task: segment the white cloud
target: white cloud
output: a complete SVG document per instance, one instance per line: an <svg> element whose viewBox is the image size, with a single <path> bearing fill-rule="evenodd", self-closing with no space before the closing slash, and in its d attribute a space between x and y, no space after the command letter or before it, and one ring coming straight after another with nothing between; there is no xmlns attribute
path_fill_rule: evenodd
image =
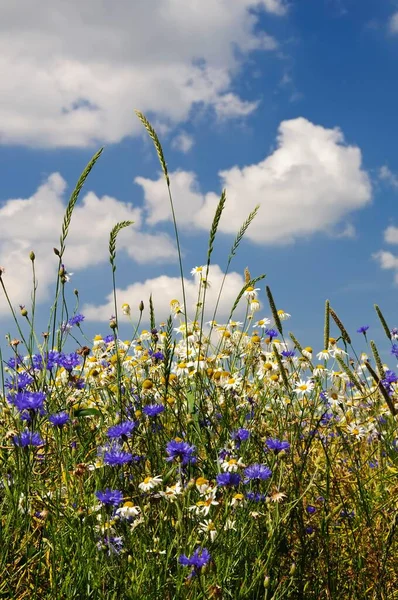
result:
<svg viewBox="0 0 398 600"><path fill-rule="evenodd" d="M37 297L39 301L47 297L49 286L55 279L58 261L53 252L53 247L59 247L59 237L66 205L64 198L66 183L59 173L52 173L30 198L22 199L11 199L4 203L0 209L0 263L6 270L3 279L13 303L29 304L32 281L29 254L32 249L35 253L36 257L35 267L39 284ZM142 220L141 210L109 196L98 197L93 192L83 193L74 211L67 240L64 261L68 271L81 270L108 261L109 232L118 221L129 220L135 221L132 226L120 232L117 242L118 251L123 251L138 263L174 261L176 257L175 249L171 240L165 234L153 235L140 231ZM0 300L0 314L8 314L8 309L2 294Z"/></svg>
<svg viewBox="0 0 398 600"><path fill-rule="evenodd" d="M264 4L267 10L271 13L273 13L277 15L283 15L286 13L287 9L286 4L281 0L264 0Z"/></svg>
<svg viewBox="0 0 398 600"><path fill-rule="evenodd" d="M52 147L85 146L106 142L119 142L123 137L143 131L132 109L137 108L169 126L183 122L197 104L214 108L219 117L243 116L256 109L257 103L240 98L230 90L245 56L253 50L271 50L277 47L275 40L258 27L258 13L264 11L277 15L285 15L286 7L281 0L205 0L197 2L182 0L147 0L140 2L121 0L112 3L93 0L43 0L33 6L31 0L14 0L1 7L0 36L0 71L2 75L2 92L0 98L0 142Z"/></svg>
<svg viewBox="0 0 398 600"><path fill-rule="evenodd" d="M354 226L350 223L346 223L343 229L342 227L337 228L333 231L329 232L330 237L337 238L345 238L352 239L356 238L356 231Z"/></svg>
<svg viewBox="0 0 398 600"><path fill-rule="evenodd" d="M147 316L149 296L152 294L155 313L157 322L165 321L170 313L170 301L177 298L182 304L182 294L181 281L179 277L160 276L156 278L132 284L125 289L117 289L118 306L128 303L138 316L138 306L141 300L145 303ZM245 282L243 277L234 271L227 275L218 309L216 319L227 318L234 303ZM209 280L211 287L207 290L205 317L207 321L212 318L224 274L218 265L211 265L209 273ZM87 320L104 321L109 319L114 310L113 294L110 293L104 304L97 306L90 304L83 306L82 310ZM188 317L193 319L195 315L196 305L198 298L198 284L193 278L184 280L188 311ZM242 299L242 304L246 301Z"/></svg>
<svg viewBox="0 0 398 600"><path fill-rule="evenodd" d="M388 24L389 31L393 34L394 34L398 33L398 12L395 12L390 18Z"/></svg>
<svg viewBox="0 0 398 600"><path fill-rule="evenodd" d="M381 250L376 253L372 254L372 258L376 260L379 264L380 268L384 270L393 270L394 274L394 282L398 285L398 257L394 256L391 252L383 251Z"/></svg>
<svg viewBox="0 0 398 600"><path fill-rule="evenodd" d="M381 180L386 182L395 188L398 188L398 176L393 173L388 167L384 165L379 170L379 177Z"/></svg>
<svg viewBox="0 0 398 600"><path fill-rule="evenodd" d="M328 233L336 228L352 213L370 203L372 192L370 180L361 165L361 149L345 144L343 133L338 129L329 129L316 125L302 117L280 123L276 149L261 162L243 167L235 166L219 173L221 181L220 190L226 187L227 195L226 207L220 221L219 231L235 234L256 204L260 204L258 215L247 231L247 237L258 244L289 244L301 237L307 237L315 233ZM201 193L195 174L191 172L178 171L171 174L171 186L179 224L187 227L208 230L219 199L219 192ZM149 224L154 224L171 218L163 175L156 180L138 177L134 180L143 187ZM344 235L348 238L354 234L353 225L346 227Z"/></svg>
<svg viewBox="0 0 398 600"><path fill-rule="evenodd" d="M172 148L180 151L184 153L188 153L194 145L194 140L192 136L183 131L173 139L171 144Z"/></svg>
<svg viewBox="0 0 398 600"><path fill-rule="evenodd" d="M388 226L384 232L384 239L386 243L394 244L398 244L398 228L394 226Z"/></svg>

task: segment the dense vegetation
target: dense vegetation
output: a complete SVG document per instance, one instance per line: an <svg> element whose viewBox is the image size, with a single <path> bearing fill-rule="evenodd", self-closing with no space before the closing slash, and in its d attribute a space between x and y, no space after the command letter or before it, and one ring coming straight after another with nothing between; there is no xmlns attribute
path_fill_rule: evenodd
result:
<svg viewBox="0 0 398 600"><path fill-rule="evenodd" d="M0 598L35 599L208 599L354 599L398 597L397 573L398 455L397 414L398 376L382 362L375 344L367 339L367 326L358 330L367 350L357 356L344 325L326 301L323 347L314 352L285 330L290 315L278 307L268 286L269 310L259 306L257 282L264 278L245 272L245 284L226 320L218 322L217 307L212 307L212 321L205 320L209 270L217 229L227 197L223 192L211 228L206 265L191 270L198 283L197 313L190 315L185 303L181 255L182 297L171 302L168 322L158 322L151 297L138 307L119 306L115 293L115 307L108 334L87 341L78 303L69 314L64 293L69 277L62 260L73 209L88 174L100 156L98 152L84 171L67 206L58 250L59 272L47 330L40 340L35 334L35 257L32 251L33 304L16 315L7 293L7 274L1 270L0 281L14 317L18 338L8 337L7 355L2 358L3 391L0 412ZM113 288L115 292L117 234L131 223L123 221L111 231L109 246ZM390 329L377 305L377 312L393 356L398 357L398 330ZM170 183L161 145L149 122L137 113L155 144L169 192ZM256 211L243 224L232 246L225 274ZM127 341L120 338L119 313L130 316L131 336ZM239 323L234 315L243 305L245 315Z"/></svg>

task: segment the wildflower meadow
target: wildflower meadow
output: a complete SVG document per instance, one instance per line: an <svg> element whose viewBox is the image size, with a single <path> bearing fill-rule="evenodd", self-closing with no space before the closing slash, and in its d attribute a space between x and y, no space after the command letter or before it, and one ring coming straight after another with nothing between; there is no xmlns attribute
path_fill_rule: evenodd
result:
<svg viewBox="0 0 398 600"><path fill-rule="evenodd" d="M355 334L363 347L355 349L343 322L326 300L324 330L319 333L319 348L312 348L289 331L289 308L277 304L277 291L265 286L268 304L261 307L258 296L266 277L251 264L245 271L245 284L231 308L227 319L219 320L217 306L206 305L212 254L228 193L223 191L215 213L202 266L188 266L197 284L197 305L186 306L184 287L185 268L178 238L178 215L174 211L172 187L159 137L143 114L136 113L154 144L168 189L179 257L181 286L170 300L170 317L159 323L153 298L143 298L140 306L120 305L116 293L118 233L132 222L116 223L109 237L110 279L114 292L114 313L104 334L87 339L77 293L74 307L67 306L64 290L69 283L68 265L63 263L69 228L79 193L102 151L97 152L81 175L67 207L55 256L59 264L54 296L45 333L35 331L36 285L34 248L26 258L32 265L32 305L16 308L7 290L7 269L1 268L0 283L14 320L1 355L2 391L0 421L0 599L107 599L179 600L398 599L398 375L383 361L364 324ZM398 332L375 305L392 363L398 358ZM225 276L258 209L253 210L238 232L225 262ZM129 337L122 340L118 321L128 316Z"/></svg>

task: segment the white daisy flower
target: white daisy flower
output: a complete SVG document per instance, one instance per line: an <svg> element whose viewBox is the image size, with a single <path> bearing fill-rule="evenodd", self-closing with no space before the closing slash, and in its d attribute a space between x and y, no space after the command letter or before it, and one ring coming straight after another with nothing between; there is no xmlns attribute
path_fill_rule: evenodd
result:
<svg viewBox="0 0 398 600"><path fill-rule="evenodd" d="M245 290L244 295L244 296L250 301L256 298L257 296L257 292L260 291L260 288L254 288L251 286L250 286Z"/></svg>
<svg viewBox="0 0 398 600"><path fill-rule="evenodd" d="M254 324L253 327L254 328L260 328L265 330L267 327L271 322L269 318L263 317L265 318L261 319Z"/></svg>
<svg viewBox="0 0 398 600"><path fill-rule="evenodd" d="M145 492L149 491L153 489L162 483L162 479L159 475L154 477L148 476L138 486L141 490Z"/></svg>
<svg viewBox="0 0 398 600"><path fill-rule="evenodd" d="M285 312L284 310L280 309L277 312L280 319L282 321L289 319L291 316L290 314Z"/></svg>
<svg viewBox="0 0 398 600"><path fill-rule="evenodd" d="M303 394L308 393L312 391L314 387L314 382L310 380L305 381L300 379L299 383L298 381L297 387L293 390L298 394Z"/></svg>

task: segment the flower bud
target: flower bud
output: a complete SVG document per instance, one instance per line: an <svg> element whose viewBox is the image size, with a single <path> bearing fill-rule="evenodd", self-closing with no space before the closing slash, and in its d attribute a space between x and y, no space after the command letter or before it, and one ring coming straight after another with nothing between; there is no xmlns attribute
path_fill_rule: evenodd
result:
<svg viewBox="0 0 398 600"><path fill-rule="evenodd" d="M30 260L33 262L35 259L35 253L32 251L31 250L29 257L30 255Z"/></svg>
<svg viewBox="0 0 398 600"><path fill-rule="evenodd" d="M142 300L139 305L139 309L141 313L144 309L144 304Z"/></svg>

